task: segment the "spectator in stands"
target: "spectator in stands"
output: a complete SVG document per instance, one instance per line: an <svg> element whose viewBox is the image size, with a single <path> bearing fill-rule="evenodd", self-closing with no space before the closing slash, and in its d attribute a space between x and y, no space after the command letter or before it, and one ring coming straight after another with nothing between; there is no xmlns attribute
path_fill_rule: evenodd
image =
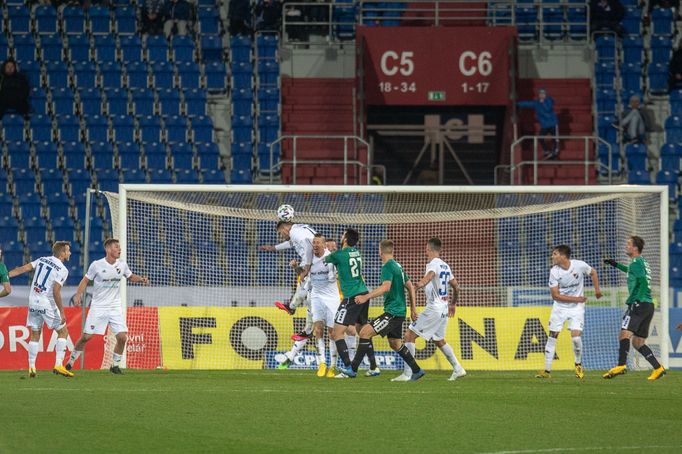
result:
<svg viewBox="0 0 682 454"><path fill-rule="evenodd" d="M252 33L252 18L250 4L250 0L230 0L228 16L229 20L229 33L232 35L248 35Z"/></svg>
<svg viewBox="0 0 682 454"><path fill-rule="evenodd" d="M621 22L625 15L625 9L618 0L591 0L590 8L591 28L593 32L602 31L613 31L619 36L623 36L623 29Z"/></svg>
<svg viewBox="0 0 682 454"><path fill-rule="evenodd" d="M623 130L623 143L645 143L646 125L644 117L640 109L641 105L641 101L639 95L632 95L629 101L629 109L621 120L620 126Z"/></svg>
<svg viewBox="0 0 682 454"><path fill-rule="evenodd" d="M3 64L0 73L0 118L2 118L7 111L15 111L26 117L28 116L30 107L29 102L29 95L30 91L27 77L19 72L18 72L16 64L13 59L8 59Z"/></svg>
<svg viewBox="0 0 682 454"><path fill-rule="evenodd" d="M278 32L280 29L280 24L282 12L282 5L279 0L264 0L257 4L254 13L256 30L261 31L267 31Z"/></svg>
<svg viewBox="0 0 682 454"><path fill-rule="evenodd" d="M165 20L164 29L164 35L168 38L173 34L174 26L177 30L176 35L186 35L187 33L188 24L192 18L192 6L187 0L168 0L164 6L163 15Z"/></svg>
<svg viewBox="0 0 682 454"><path fill-rule="evenodd" d="M669 91L671 91L682 88L682 47L678 43L678 47L675 48L669 64L669 74L668 83Z"/></svg>
<svg viewBox="0 0 682 454"><path fill-rule="evenodd" d="M518 102L518 106L522 108L533 108L535 111L536 119L540 124L540 130L538 135L541 136L540 141L545 159L556 159L559 153L558 146L558 119L554 109L554 101L552 97L548 96L545 89L541 88L538 92L538 98L534 100ZM552 140L545 140L549 136Z"/></svg>
<svg viewBox="0 0 682 454"><path fill-rule="evenodd" d="M141 31L143 34L158 35L162 33L164 25L163 9L164 5L163 0L146 0L141 9L142 26Z"/></svg>

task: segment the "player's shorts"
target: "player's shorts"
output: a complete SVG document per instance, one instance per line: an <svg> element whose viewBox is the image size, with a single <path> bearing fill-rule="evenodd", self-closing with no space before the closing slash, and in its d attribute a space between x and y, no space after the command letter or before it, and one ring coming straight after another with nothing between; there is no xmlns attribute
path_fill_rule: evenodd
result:
<svg viewBox="0 0 682 454"><path fill-rule="evenodd" d="M565 322L568 322L567 325L568 330L574 330L583 331L584 326L585 308L584 304L580 303L570 308L561 307L555 304L552 309L549 320L549 330L553 332L560 332L562 329Z"/></svg>
<svg viewBox="0 0 682 454"><path fill-rule="evenodd" d="M444 339L446 334L448 308L445 306L440 308L435 306L427 305L423 312L419 314L418 319L409 325L409 329L425 340L439 341Z"/></svg>
<svg viewBox="0 0 682 454"><path fill-rule="evenodd" d="M387 313L383 313L372 321L372 327L376 333L383 337L387 337L390 339L402 339L403 328L403 324L405 320L405 317L397 316Z"/></svg>
<svg viewBox="0 0 682 454"><path fill-rule="evenodd" d="M655 309L653 303L639 302L635 302L629 306L624 316L623 316L621 328L632 332L636 337L647 338L649 333L649 328L654 315Z"/></svg>
<svg viewBox="0 0 682 454"><path fill-rule="evenodd" d="M128 329L120 309L116 308L90 308L83 331L86 334L94 334L103 335L106 331L107 325L109 325L113 334L117 334L121 332L127 332Z"/></svg>
<svg viewBox="0 0 682 454"><path fill-rule="evenodd" d="M349 326L358 324L363 325L367 324L368 316L369 302L362 304L356 304L353 297L349 298L344 298L339 306L334 319L335 323L346 326Z"/></svg>
<svg viewBox="0 0 682 454"><path fill-rule="evenodd" d="M27 326L33 329L33 331L40 331L45 323L49 329L56 330L62 328L61 318L58 309L53 306L41 306L33 307L29 306L27 318Z"/></svg>
<svg viewBox="0 0 682 454"><path fill-rule="evenodd" d="M339 301L337 298L333 298L316 296L311 296L311 309L313 322L323 321L327 327L332 328L334 325L335 316L339 307Z"/></svg>

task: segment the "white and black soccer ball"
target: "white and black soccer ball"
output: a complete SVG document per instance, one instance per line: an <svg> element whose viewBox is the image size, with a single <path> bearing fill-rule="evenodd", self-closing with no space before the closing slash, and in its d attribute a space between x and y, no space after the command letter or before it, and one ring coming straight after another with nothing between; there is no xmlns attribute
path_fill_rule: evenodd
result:
<svg viewBox="0 0 682 454"><path fill-rule="evenodd" d="M283 204L277 210L277 217L279 221L289 222L293 220L295 213L294 209L291 205Z"/></svg>

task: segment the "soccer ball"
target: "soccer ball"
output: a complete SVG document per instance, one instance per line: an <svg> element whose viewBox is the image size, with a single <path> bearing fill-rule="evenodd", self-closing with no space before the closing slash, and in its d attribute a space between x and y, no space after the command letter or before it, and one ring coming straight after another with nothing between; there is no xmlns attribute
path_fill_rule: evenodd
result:
<svg viewBox="0 0 682 454"><path fill-rule="evenodd" d="M282 204L277 210L277 216L278 220L282 221L289 222L293 220L295 212L293 206L286 204Z"/></svg>

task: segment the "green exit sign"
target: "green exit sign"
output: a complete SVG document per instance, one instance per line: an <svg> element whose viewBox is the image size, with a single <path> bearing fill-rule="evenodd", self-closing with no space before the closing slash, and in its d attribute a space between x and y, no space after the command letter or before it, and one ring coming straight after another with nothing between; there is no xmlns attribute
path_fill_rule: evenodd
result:
<svg viewBox="0 0 682 454"><path fill-rule="evenodd" d="M429 91L428 94L428 100L431 101L444 101L446 97L444 91Z"/></svg>

